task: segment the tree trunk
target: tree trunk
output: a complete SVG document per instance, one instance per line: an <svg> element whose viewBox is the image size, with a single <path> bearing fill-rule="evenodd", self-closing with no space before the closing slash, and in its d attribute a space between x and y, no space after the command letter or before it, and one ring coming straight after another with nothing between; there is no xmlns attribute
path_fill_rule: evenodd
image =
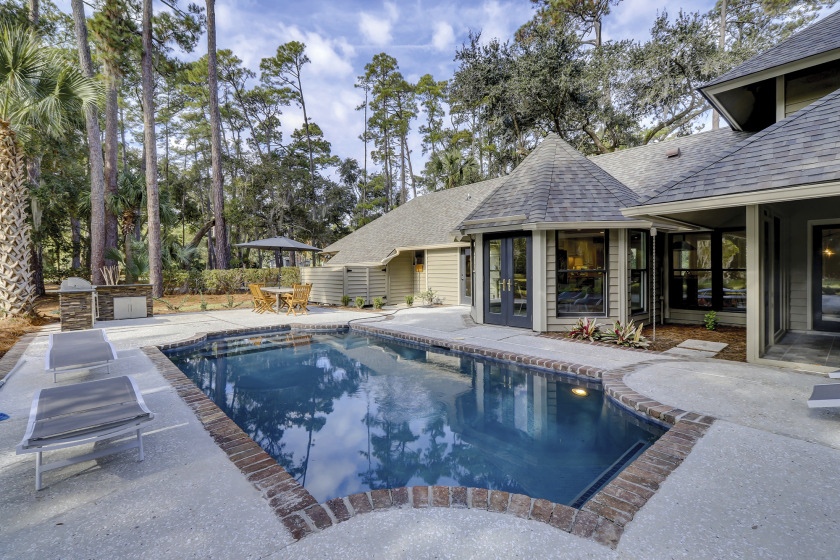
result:
<svg viewBox="0 0 840 560"><path fill-rule="evenodd" d="M726 30L727 0L722 0L721 10L720 25L719 48L722 54L725 48ZM712 127L714 131L720 128L720 116L717 110L713 109L712 118Z"/></svg>
<svg viewBox="0 0 840 560"><path fill-rule="evenodd" d="M162 263L161 258L161 232L159 210L159 202L154 104L154 90L152 58L153 54L152 27L152 0L143 0L142 31L142 40L143 46L141 59L144 132L144 143L146 158L147 221L148 241L149 269L150 280L154 297L163 297Z"/></svg>
<svg viewBox="0 0 840 560"><path fill-rule="evenodd" d="M120 128L121 142L121 150L122 160L123 172L127 172L127 162L126 149L125 130L123 108L119 107Z"/></svg>
<svg viewBox="0 0 840 560"><path fill-rule="evenodd" d="M400 136L400 159L401 181L400 204L405 204L407 200L406 168L405 153L405 147L404 136Z"/></svg>
<svg viewBox="0 0 840 560"><path fill-rule="evenodd" d="M106 201L111 201L111 204L105 204L105 251L111 248L116 249L118 245L118 219L116 214L109 209L118 196L118 126L119 122L118 89L115 77L109 77L107 86L105 110L106 116L104 173L106 186ZM113 266L116 262L106 258L106 266Z"/></svg>
<svg viewBox="0 0 840 560"><path fill-rule="evenodd" d="M71 231L71 241L72 255L71 268L76 269L81 268L81 220L78 218L70 217Z"/></svg>
<svg viewBox="0 0 840 560"><path fill-rule="evenodd" d="M413 196L415 199L417 196L417 187L410 156L410 150L407 145L406 137L403 137L403 142L405 146L406 155L407 159L409 173L411 181Z"/></svg>
<svg viewBox="0 0 840 560"><path fill-rule="evenodd" d="M91 176L91 219L90 236L91 258L91 279L94 284L104 284L104 278L100 269L104 266L105 228L105 206L104 202L105 192L104 165L101 144L101 134L98 117L98 111L95 105L86 106L85 114ZM94 78L92 61L87 36L87 30L83 4L83 0L71 0L81 69L87 78Z"/></svg>
<svg viewBox="0 0 840 560"><path fill-rule="evenodd" d="M33 25L37 25L39 22L39 0L29 0L29 17L30 21Z"/></svg>
<svg viewBox="0 0 840 560"><path fill-rule="evenodd" d="M215 0L206 0L207 18L208 52L209 110L210 114L211 134L212 179L213 189L212 196L215 221L214 231L215 235L215 264L217 269L227 269L229 261L229 251L224 213L224 190L221 163L221 143L220 116L218 99L215 11Z"/></svg>
<svg viewBox="0 0 840 560"><path fill-rule="evenodd" d="M35 295L39 297L45 295L45 291L43 275L43 252L40 239L41 220L40 211L36 217L35 204L35 199L30 196L32 207L32 224L37 237L32 242L31 262ZM40 185L41 171L41 155L29 158L27 165L28 178L32 188L36 188Z"/></svg>
<svg viewBox="0 0 840 560"><path fill-rule="evenodd" d="M0 314L18 316L29 312L35 296L32 278L31 256L32 246L30 235L31 227L28 221L29 194L27 186L27 177L23 152L8 122L0 120Z"/></svg>

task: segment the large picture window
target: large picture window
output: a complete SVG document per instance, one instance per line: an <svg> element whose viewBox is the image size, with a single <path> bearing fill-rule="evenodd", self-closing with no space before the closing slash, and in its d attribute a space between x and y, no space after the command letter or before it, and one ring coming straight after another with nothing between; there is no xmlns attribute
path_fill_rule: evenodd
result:
<svg viewBox="0 0 840 560"><path fill-rule="evenodd" d="M641 230L631 230L629 234L629 253L630 285L629 289L631 314L646 313L648 304L648 260L649 232Z"/></svg>
<svg viewBox="0 0 840 560"><path fill-rule="evenodd" d="M556 238L557 308L557 316L582 315L606 315L607 305L607 232L580 231L582 232L557 232Z"/></svg>
<svg viewBox="0 0 840 560"><path fill-rule="evenodd" d="M674 308L726 311L744 311L746 307L746 235L744 230L719 230L711 232L680 234L670 236L671 260L670 305Z"/></svg>

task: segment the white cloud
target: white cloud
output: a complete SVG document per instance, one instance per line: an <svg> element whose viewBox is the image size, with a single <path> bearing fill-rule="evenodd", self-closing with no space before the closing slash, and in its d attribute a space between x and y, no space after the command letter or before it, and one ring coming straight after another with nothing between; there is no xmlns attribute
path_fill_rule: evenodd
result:
<svg viewBox="0 0 840 560"><path fill-rule="evenodd" d="M391 20L377 17L367 13L361 13L359 19L359 30L367 42L380 46L384 46L390 43L392 40L391 32L392 24Z"/></svg>
<svg viewBox="0 0 840 560"><path fill-rule="evenodd" d="M442 52L451 50L453 44L455 40L455 35L452 26L445 22L436 22L432 42L435 49Z"/></svg>
<svg viewBox="0 0 840 560"><path fill-rule="evenodd" d="M399 13L396 3L388 2L384 2L384 6L388 14L389 20L393 22L397 20Z"/></svg>

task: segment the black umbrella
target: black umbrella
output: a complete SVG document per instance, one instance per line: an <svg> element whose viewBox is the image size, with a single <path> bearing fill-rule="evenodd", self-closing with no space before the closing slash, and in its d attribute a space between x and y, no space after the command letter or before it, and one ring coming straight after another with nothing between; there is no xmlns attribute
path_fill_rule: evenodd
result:
<svg viewBox="0 0 840 560"><path fill-rule="evenodd" d="M313 265L314 263L314 253L322 251L318 248L283 236L278 237L268 238L234 245L238 247L262 250L282 251L286 250L293 253L297 251L313 251ZM262 262L260 257L260 267Z"/></svg>

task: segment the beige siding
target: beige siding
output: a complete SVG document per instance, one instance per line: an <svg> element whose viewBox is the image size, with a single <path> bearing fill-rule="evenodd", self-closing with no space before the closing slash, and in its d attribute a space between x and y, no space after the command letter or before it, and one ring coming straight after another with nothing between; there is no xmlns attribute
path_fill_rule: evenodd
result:
<svg viewBox="0 0 840 560"><path fill-rule="evenodd" d="M785 116L788 116L830 93L840 88L840 63L832 62L786 76L785 85Z"/></svg>
<svg viewBox="0 0 840 560"><path fill-rule="evenodd" d="M547 325L549 331L561 331L566 330L577 322L578 317L557 317L556 299L557 295L556 286L556 232L550 230L547 234L546 275L546 287ZM617 320L619 313L618 259L619 243L618 230L609 230L608 254L607 287L609 316L597 318L599 323L609 323Z"/></svg>
<svg viewBox="0 0 840 560"><path fill-rule="evenodd" d="M388 271L390 286L388 297L389 303L396 304L403 302L406 295L414 295L413 253L408 252L400 254L388 263Z"/></svg>
<svg viewBox="0 0 840 560"><path fill-rule="evenodd" d="M672 309L669 310L667 323L700 325L703 324L705 315L708 311L698 310ZM716 315L718 322L723 325L746 327L746 313L719 312Z"/></svg>
<svg viewBox="0 0 840 560"><path fill-rule="evenodd" d="M336 305L341 304L341 298L344 292L344 271L343 267L301 267L301 281L304 283L310 283L313 285L310 294L310 300L317 303L322 303Z"/></svg>
<svg viewBox="0 0 840 560"><path fill-rule="evenodd" d="M428 287L436 293L436 297L441 303L449 305L459 305L459 289L460 285L459 270L459 248L447 248L447 249L431 250L426 251L426 262L428 282Z"/></svg>
<svg viewBox="0 0 840 560"><path fill-rule="evenodd" d="M301 282L313 284L310 300L314 302L336 305L341 305L343 295L349 295L354 301L356 297L364 297L367 305L371 305L375 297L385 298L387 294L387 276L384 266L372 267L351 266L347 267L301 267Z"/></svg>

